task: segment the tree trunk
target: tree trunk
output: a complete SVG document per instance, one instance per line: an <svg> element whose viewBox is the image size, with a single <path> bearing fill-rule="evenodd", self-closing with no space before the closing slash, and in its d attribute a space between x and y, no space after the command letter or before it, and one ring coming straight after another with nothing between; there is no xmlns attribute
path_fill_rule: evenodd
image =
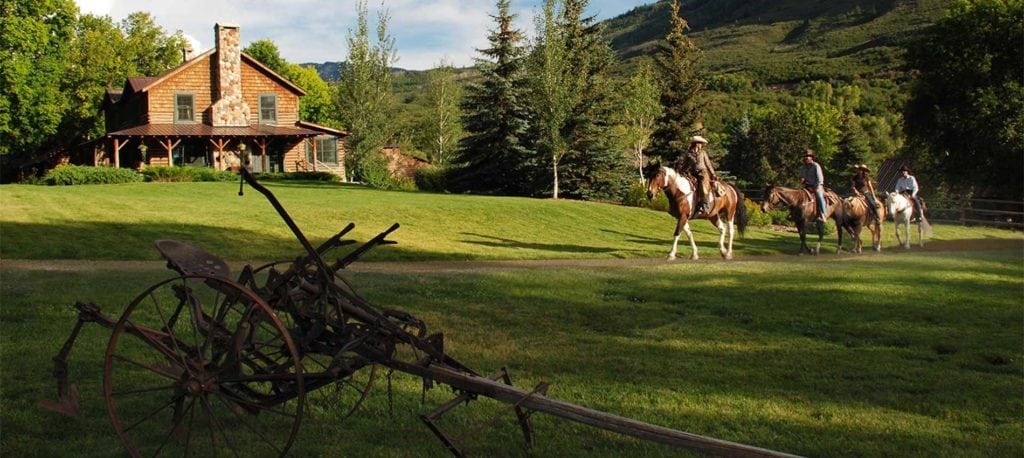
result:
<svg viewBox="0 0 1024 458"><path fill-rule="evenodd" d="M559 199L559 187L558 166L558 162L554 160L553 165L553 199Z"/></svg>

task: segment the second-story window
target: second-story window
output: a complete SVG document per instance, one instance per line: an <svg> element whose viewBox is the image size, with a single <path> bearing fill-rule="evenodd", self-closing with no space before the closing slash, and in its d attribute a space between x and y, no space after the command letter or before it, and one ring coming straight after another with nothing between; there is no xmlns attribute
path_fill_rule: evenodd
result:
<svg viewBox="0 0 1024 458"><path fill-rule="evenodd" d="M194 113L195 113L194 106L194 94L175 94L175 122L195 122Z"/></svg>
<svg viewBox="0 0 1024 458"><path fill-rule="evenodd" d="M260 122L276 122L277 118L276 94L264 94L260 96Z"/></svg>

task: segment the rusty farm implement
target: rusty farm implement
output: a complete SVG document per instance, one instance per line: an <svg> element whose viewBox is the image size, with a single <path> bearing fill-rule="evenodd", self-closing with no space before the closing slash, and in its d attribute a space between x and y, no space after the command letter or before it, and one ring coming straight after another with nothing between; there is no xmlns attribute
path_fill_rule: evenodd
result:
<svg viewBox="0 0 1024 458"><path fill-rule="evenodd" d="M331 263L325 259L330 251L354 243L342 238L355 227L351 224L317 247L312 245L274 195L243 168L241 179L266 197L306 250L295 260L245 268L235 276L225 261L194 246L171 240L156 241L156 247L176 275L144 289L116 319L103 314L97 304L77 302L78 320L63 347L54 359L60 401L40 401L45 408L72 415L79 413L77 388L68 381L68 357L84 323L96 323L112 331L103 361L103 396L114 430L132 456L181 455L224 455L283 456L294 444L310 398L350 416L366 398L380 367L421 377L425 387L440 384L452 387L456 397L420 417L451 453L462 455L458 442L438 426L438 419L457 405L484 396L511 405L528 445L535 439L529 415L541 412L643 439L711 454L737 456L787 456L778 452L656 426L549 398L544 383L530 390L514 387L506 370L486 377L446 354L442 333L429 334L423 321L403 311L378 308L358 294L340 272L374 246L391 243L385 238L398 227L398 223Z"/></svg>

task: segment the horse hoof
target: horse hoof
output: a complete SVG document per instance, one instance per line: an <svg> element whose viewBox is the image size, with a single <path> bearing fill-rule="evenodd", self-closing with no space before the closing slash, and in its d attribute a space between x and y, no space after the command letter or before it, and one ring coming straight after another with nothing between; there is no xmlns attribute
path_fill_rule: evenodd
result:
<svg viewBox="0 0 1024 458"><path fill-rule="evenodd" d="M667 261L675 261L677 259L675 255L670 255L667 257Z"/></svg>
<svg viewBox="0 0 1024 458"><path fill-rule="evenodd" d="M698 260L699 258L699 256L695 254L692 254L689 259L692 260Z"/></svg>
<svg viewBox="0 0 1024 458"><path fill-rule="evenodd" d="M733 259L733 257L732 253L728 253L724 255L723 254L723 258L727 260L729 260Z"/></svg>

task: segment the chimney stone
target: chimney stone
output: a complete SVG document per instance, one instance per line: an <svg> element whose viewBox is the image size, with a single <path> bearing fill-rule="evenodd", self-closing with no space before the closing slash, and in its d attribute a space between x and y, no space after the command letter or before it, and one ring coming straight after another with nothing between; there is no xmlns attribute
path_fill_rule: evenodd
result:
<svg viewBox="0 0 1024 458"><path fill-rule="evenodd" d="M215 27L217 70L216 78L218 98L212 108L212 125L217 126L225 126L242 127L249 126L249 108L242 95L241 53L240 42L240 27L235 24L223 24L217 23Z"/></svg>

